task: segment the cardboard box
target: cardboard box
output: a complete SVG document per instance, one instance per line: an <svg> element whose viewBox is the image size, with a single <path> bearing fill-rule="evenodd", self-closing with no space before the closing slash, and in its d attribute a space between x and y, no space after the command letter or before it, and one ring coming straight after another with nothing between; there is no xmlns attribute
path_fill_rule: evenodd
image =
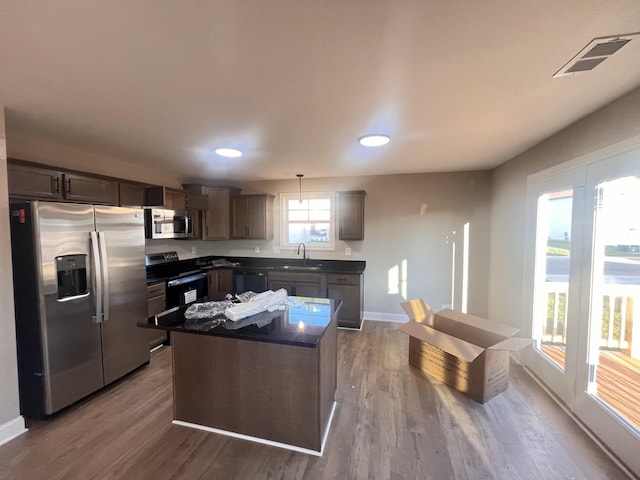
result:
<svg viewBox="0 0 640 480"><path fill-rule="evenodd" d="M479 402L483 403L508 388L509 358L511 352L520 350L531 343L531 339L515 337L519 330L513 327L497 323L475 316L448 309L434 313L424 301L419 299L400 303L410 320L399 328L410 336L409 349L409 363L414 366Z"/></svg>

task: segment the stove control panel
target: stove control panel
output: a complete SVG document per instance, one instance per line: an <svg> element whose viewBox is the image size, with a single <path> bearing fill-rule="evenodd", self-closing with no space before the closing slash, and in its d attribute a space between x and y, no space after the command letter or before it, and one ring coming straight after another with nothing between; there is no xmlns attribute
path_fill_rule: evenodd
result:
<svg viewBox="0 0 640 480"><path fill-rule="evenodd" d="M154 265L179 261L178 255L176 251L169 251L171 252L166 252L150 254L145 255L146 265Z"/></svg>

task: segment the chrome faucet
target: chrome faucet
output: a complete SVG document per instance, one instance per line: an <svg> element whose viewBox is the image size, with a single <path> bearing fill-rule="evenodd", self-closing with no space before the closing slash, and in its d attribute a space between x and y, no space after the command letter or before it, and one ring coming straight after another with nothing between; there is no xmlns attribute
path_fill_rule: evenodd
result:
<svg viewBox="0 0 640 480"><path fill-rule="evenodd" d="M307 257L306 252L306 246L304 242L302 242L298 244L297 249L297 255L301 254L300 253L300 248L302 245L303 249L303 264L307 265L306 264Z"/></svg>

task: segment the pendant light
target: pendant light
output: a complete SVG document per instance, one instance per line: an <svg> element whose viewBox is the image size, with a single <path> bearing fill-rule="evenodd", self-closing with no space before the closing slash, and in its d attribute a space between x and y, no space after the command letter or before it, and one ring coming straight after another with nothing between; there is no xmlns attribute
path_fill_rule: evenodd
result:
<svg viewBox="0 0 640 480"><path fill-rule="evenodd" d="M301 182L304 175L299 173L299 174L295 175L298 177L299 183L299 202L302 203L302 195Z"/></svg>

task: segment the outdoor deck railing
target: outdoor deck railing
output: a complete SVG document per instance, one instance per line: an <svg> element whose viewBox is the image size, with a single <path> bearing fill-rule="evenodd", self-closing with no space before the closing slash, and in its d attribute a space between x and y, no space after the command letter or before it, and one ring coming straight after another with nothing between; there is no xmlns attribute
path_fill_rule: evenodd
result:
<svg viewBox="0 0 640 480"><path fill-rule="evenodd" d="M603 287L601 335L600 347L626 352L631 357L640 358L640 286L634 285L607 284ZM547 320L544 325L541 339L542 343L560 345L566 344L567 292L569 283L563 282L545 282L547 301ZM634 319L638 319L638 324L634 330Z"/></svg>

